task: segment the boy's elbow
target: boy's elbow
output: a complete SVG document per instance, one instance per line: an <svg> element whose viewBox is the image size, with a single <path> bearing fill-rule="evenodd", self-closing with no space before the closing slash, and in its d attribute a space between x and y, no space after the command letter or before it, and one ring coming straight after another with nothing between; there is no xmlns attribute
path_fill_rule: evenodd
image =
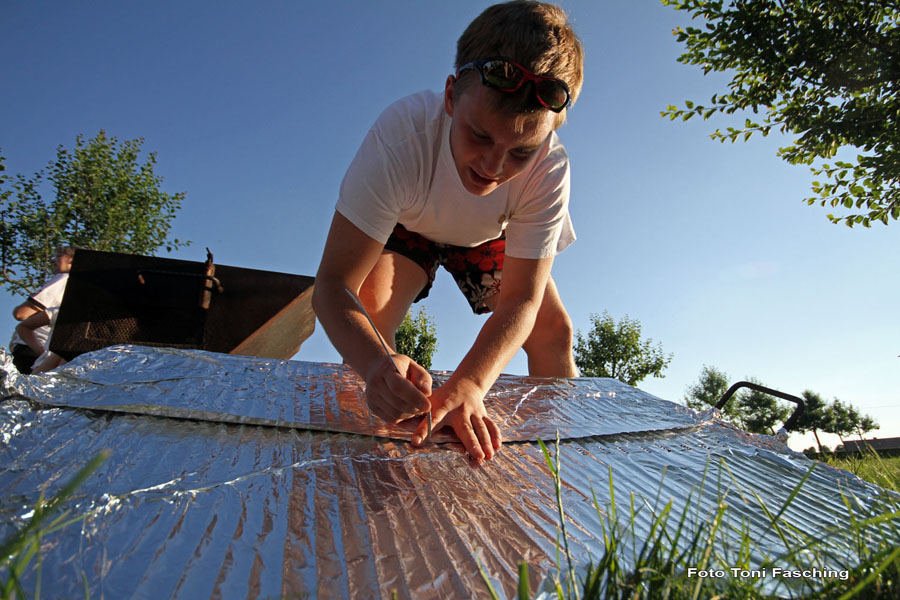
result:
<svg viewBox="0 0 900 600"><path fill-rule="evenodd" d="M314 287L312 297L312 306L316 315L322 314L329 306L333 304L333 292L334 284L326 279L321 279L317 277Z"/></svg>
<svg viewBox="0 0 900 600"><path fill-rule="evenodd" d="M319 314L323 300L322 299L323 293L322 286L317 279L314 285L312 297L311 302L314 313Z"/></svg>
<svg viewBox="0 0 900 600"><path fill-rule="evenodd" d="M35 310L26 304L22 304L14 308L12 314L15 320L19 321L23 321L33 314L34 314Z"/></svg>

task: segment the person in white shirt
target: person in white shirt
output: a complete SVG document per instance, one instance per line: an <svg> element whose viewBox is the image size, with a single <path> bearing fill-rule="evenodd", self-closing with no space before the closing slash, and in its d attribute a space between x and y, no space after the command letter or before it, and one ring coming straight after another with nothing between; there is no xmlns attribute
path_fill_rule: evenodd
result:
<svg viewBox="0 0 900 600"><path fill-rule="evenodd" d="M13 310L13 315L18 321L10 346L15 366L24 374L34 373L35 364L39 359L43 364L36 372L57 366L62 361L48 360L57 356L51 353L42 357L47 352L52 331L52 324L61 304L75 249L69 246L60 246L56 250L53 260L53 275L42 288Z"/></svg>
<svg viewBox="0 0 900 600"><path fill-rule="evenodd" d="M425 92L402 99L383 112L367 135L346 173L316 279L312 306L335 347L366 382L366 402L374 414L393 423L431 412L434 427L451 426L473 460L481 463L501 447L501 433L485 409L483 398L519 347L526 349L531 376L573 377L578 375L572 354L572 325L550 275L553 258L576 239L568 213L569 160L555 132L582 87L584 53L561 8L539 2L517 0L489 7L470 24L457 43L456 74L448 76L442 93ZM412 303L427 295L439 264L451 273L476 313L492 312L468 353L446 383L433 390L430 374L408 357L392 353L393 364L347 290L358 295L384 339L393 346L395 332ZM414 445L421 445L427 431L424 418L411 438Z"/></svg>

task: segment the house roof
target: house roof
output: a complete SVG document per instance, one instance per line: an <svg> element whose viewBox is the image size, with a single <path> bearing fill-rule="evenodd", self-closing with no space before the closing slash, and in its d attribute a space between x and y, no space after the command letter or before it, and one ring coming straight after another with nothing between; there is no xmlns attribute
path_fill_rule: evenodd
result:
<svg viewBox="0 0 900 600"><path fill-rule="evenodd" d="M843 448L847 451L862 451L870 449L879 450L893 450L900 449L900 437L894 437L892 438L878 438L854 440L847 440L843 442Z"/></svg>
<svg viewBox="0 0 900 600"><path fill-rule="evenodd" d="M847 473L814 463L787 448L784 438L746 434L721 420L715 411L697 413L611 379L541 379L503 375L485 400L506 441L498 455L483 467L471 467L449 433L437 433L434 443L418 450L406 443L412 426L388 426L367 412L359 379L344 366L119 345L81 356L59 370L40 376L19 376L7 355L1 356L6 400L0 403L0 438L4 443L0 482L0 540L26 523L44 488L50 495L100 449L111 449L111 458L69 499L68 508L85 520L43 539L42 589L51 596L82 595L85 583L91 597L389 597L440 598L484 595L479 564L503 596L514 597L518 562L528 561L534 591L556 577L558 508L553 479L537 440L553 441L559 429L562 496L571 551L580 571L603 554L603 530L613 489L622 514L637 506L634 525L639 536L650 531L653 518L667 501L693 521L714 512L724 496L729 504L727 538L746 526L754 541L752 560L759 564L783 547L764 510L788 505L781 517L801 534L820 536L848 520L847 496L857 516L881 510L882 490ZM854 551L835 541L832 568ZM33 586L38 574L32 571L25 583ZM438 384L450 374L436 372Z"/></svg>

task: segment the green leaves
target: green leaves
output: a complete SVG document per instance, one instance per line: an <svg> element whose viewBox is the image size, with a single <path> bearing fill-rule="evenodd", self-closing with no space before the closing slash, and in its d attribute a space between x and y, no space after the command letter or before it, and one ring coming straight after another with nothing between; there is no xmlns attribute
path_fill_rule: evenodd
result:
<svg viewBox="0 0 900 600"><path fill-rule="evenodd" d="M773 397L755 390L743 390L738 392L722 407L722 416L728 421L749 432L765 434L775 434L775 425L785 422L790 414L790 409ZM697 382L687 387L684 404L695 410L704 410L714 406L725 394L729 387L729 376L715 367L704 365ZM757 380L749 377L749 381L759 384Z"/></svg>
<svg viewBox="0 0 900 600"><path fill-rule="evenodd" d="M872 2L868 0L760 0L730 3L702 0L664 0L664 4L688 13L703 26L679 28L672 32L685 49L677 61L700 66L705 74L714 71L731 74L727 92L713 95L710 108L686 100L683 110L670 105L661 115L686 120L696 113L707 119L717 112L726 115L745 110L765 113L762 125L747 119L742 128L728 127L711 135L720 141L749 140L756 131L767 136L772 126L799 137L793 145L779 149L778 155L791 164L814 164L817 160L833 158L840 149L854 148L866 152L842 174L821 166L812 170L815 176L826 175L827 182L812 184L814 196L805 202L846 209L846 214L827 216L834 222L869 225L872 221L887 223L900 217L900 156L900 29L900 7L894 2Z"/></svg>
<svg viewBox="0 0 900 600"><path fill-rule="evenodd" d="M433 320L422 307L413 317L410 312L405 316L395 335L396 350L401 354L407 355L427 370L431 368L433 355L437 348L436 332Z"/></svg>
<svg viewBox="0 0 900 600"><path fill-rule="evenodd" d="M714 406L725 394L729 386L728 375L712 366L704 365L697 383L690 385L686 391L685 402L688 407L697 410L704 410ZM724 409L726 418L734 422L736 403L727 403Z"/></svg>
<svg viewBox="0 0 900 600"><path fill-rule="evenodd" d="M12 293L28 293L39 287L48 273L54 247L61 244L100 250L152 255L158 248L176 249L190 243L168 238L171 223L184 198L184 193L168 194L160 191L163 179L155 174L156 155L151 152L143 163L138 160L143 139L119 142L101 130L95 137L87 141L79 134L72 152L60 145L55 160L29 178L19 174L14 178L12 189L2 190L12 178L4 175L0 180L0 261L2 268L1 285L6 285ZM41 193L49 187L53 190L53 198L44 198Z"/></svg>
<svg viewBox="0 0 900 600"><path fill-rule="evenodd" d="M631 319L626 315L618 323L604 310L602 317L595 314L591 315L592 328L584 338L579 330L576 335L574 354L576 364L584 376L616 378L630 385L634 385L651 375L662 378L662 372L671 361L673 354L664 355L661 344L652 345L653 339L641 340L641 325L639 321Z"/></svg>
<svg viewBox="0 0 900 600"><path fill-rule="evenodd" d="M746 393L741 395L737 398L739 410L743 417L743 425L746 430L753 433L768 434L775 434L775 425L786 421L790 414L790 409L772 396L756 390L750 390ZM751 377L748 381L760 383Z"/></svg>

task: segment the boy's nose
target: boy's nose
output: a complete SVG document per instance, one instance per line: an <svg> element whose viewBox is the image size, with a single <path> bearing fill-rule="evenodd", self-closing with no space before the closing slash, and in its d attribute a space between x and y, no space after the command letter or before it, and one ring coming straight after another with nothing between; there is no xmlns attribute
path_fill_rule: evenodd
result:
<svg viewBox="0 0 900 600"><path fill-rule="evenodd" d="M493 151L485 154L482 160L482 167L483 175L487 177L498 177L502 174L504 152Z"/></svg>

